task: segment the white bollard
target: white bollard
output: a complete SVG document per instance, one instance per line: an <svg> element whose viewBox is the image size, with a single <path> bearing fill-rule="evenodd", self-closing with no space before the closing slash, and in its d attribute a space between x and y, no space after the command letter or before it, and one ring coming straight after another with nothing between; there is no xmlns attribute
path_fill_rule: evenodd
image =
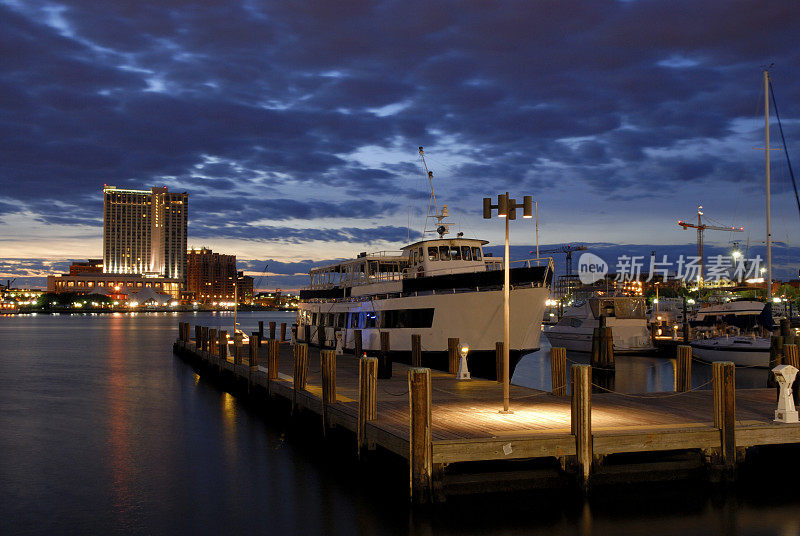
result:
<svg viewBox="0 0 800 536"><path fill-rule="evenodd" d="M344 351L343 331L337 331L335 334L335 341L336 339L335 348L335 355L343 355Z"/></svg>
<svg viewBox="0 0 800 536"><path fill-rule="evenodd" d="M798 413L795 408L791 388L798 371L798 369L790 365L779 365L772 369L780 388L780 392L778 398L778 407L775 413L774 422L791 423L798 423Z"/></svg>
<svg viewBox="0 0 800 536"><path fill-rule="evenodd" d="M457 375L457 379L462 380L470 380L471 378L469 370L468 372L467 355L469 351L469 347L465 345L460 347L460 360Z"/></svg>

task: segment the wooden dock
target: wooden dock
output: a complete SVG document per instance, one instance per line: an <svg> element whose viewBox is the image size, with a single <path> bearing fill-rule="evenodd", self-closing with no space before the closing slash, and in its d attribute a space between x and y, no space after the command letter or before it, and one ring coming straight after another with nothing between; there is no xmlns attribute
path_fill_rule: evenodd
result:
<svg viewBox="0 0 800 536"><path fill-rule="evenodd" d="M203 366L208 373L231 376L256 391L287 400L293 408L320 415L324 428L338 427L351 431L356 439L355 455L379 446L409 461L409 494L414 502L436 501L468 481L485 490L495 481L536 484L538 472L518 473L500 461L550 461L558 476L584 488L611 472L618 474L621 466L607 463L610 457L634 453L653 453L646 465L634 464L640 472L650 473L686 465L686 459L695 459L702 475L731 480L749 448L768 445L800 443L800 424L773 423L777 395L774 389L734 390L734 366L715 362L713 389L634 395L593 391L590 366L572 365L572 393L565 397L566 374L554 374L554 393L512 385L510 395L512 414L502 414L502 383L478 379L459 381L454 374L393 363L391 379L379 379L377 359L335 354L333 350L320 351L303 343L294 344L252 337L250 345L220 344L215 330L181 323L174 352ZM464 469L488 461L497 466L476 477Z"/></svg>

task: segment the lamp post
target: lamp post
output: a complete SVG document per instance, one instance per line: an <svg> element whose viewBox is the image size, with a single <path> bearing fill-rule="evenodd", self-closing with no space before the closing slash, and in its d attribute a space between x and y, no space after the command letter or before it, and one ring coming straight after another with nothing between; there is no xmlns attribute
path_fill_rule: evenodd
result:
<svg viewBox="0 0 800 536"><path fill-rule="evenodd" d="M509 197L509 192L497 195L497 205L492 205L492 198L483 198L483 219L491 219L492 209L496 209L499 217L505 219L504 279L504 333L503 356L503 409L500 413L512 413L509 409L510 377L509 373L510 369L510 280L509 229L509 220L516 219L516 212L518 208L523 207L523 218L532 218L532 197L528 195L524 196L522 205L517 205L516 200Z"/></svg>

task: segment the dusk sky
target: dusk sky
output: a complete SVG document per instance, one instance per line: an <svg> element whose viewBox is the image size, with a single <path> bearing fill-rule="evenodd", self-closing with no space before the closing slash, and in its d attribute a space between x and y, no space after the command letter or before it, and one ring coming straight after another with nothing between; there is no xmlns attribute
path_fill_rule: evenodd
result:
<svg viewBox="0 0 800 536"><path fill-rule="evenodd" d="M235 255L256 280L269 262L266 287L297 288L311 264L370 251L398 249L422 231L429 190L416 147L424 146L439 202L449 204L455 231L502 244L502 220L482 220L480 198L509 190L514 197L531 194L539 202L541 244L586 243L611 256L632 249L694 255L696 233L678 228L677 219L694 219L698 202L715 224L745 226L745 233L708 232L707 241L720 253L735 239L759 249L764 233L763 69L769 65L791 158L800 146L800 10L794 1L425 2L89 1L0 0L0 279L18 278L16 285L43 285L46 274L63 272L71 261L102 256L102 185L142 189L158 186L189 192L189 245ZM796 276L800 221L783 152L774 151L773 161L773 233L779 244L777 277ZM524 256L534 246L534 223L520 218L511 224L515 253ZM771 144L781 144L775 127Z"/></svg>

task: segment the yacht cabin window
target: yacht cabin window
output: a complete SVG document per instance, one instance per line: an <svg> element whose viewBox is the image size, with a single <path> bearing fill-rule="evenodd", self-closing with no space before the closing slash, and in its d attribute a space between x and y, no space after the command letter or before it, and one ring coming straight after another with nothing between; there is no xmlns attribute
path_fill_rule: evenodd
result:
<svg viewBox="0 0 800 536"><path fill-rule="evenodd" d="M452 246L451 249L451 259L454 260L461 260L461 251L459 246Z"/></svg>
<svg viewBox="0 0 800 536"><path fill-rule="evenodd" d="M416 264L418 263L419 259L419 252L416 250L414 250L413 257L413 263Z"/></svg>
<svg viewBox="0 0 800 536"><path fill-rule="evenodd" d="M471 261L472 259L471 250L469 246L461 246L462 258L466 261Z"/></svg>
<svg viewBox="0 0 800 536"><path fill-rule="evenodd" d="M449 246L439 246L440 260L444 261L446 260L450 260L450 250Z"/></svg>
<svg viewBox="0 0 800 536"><path fill-rule="evenodd" d="M472 247L472 254L473 260L478 261L482 260L481 259L481 251L480 247Z"/></svg>
<svg viewBox="0 0 800 536"><path fill-rule="evenodd" d="M431 261L437 261L439 260L439 256L437 247L428 247L428 260Z"/></svg>

